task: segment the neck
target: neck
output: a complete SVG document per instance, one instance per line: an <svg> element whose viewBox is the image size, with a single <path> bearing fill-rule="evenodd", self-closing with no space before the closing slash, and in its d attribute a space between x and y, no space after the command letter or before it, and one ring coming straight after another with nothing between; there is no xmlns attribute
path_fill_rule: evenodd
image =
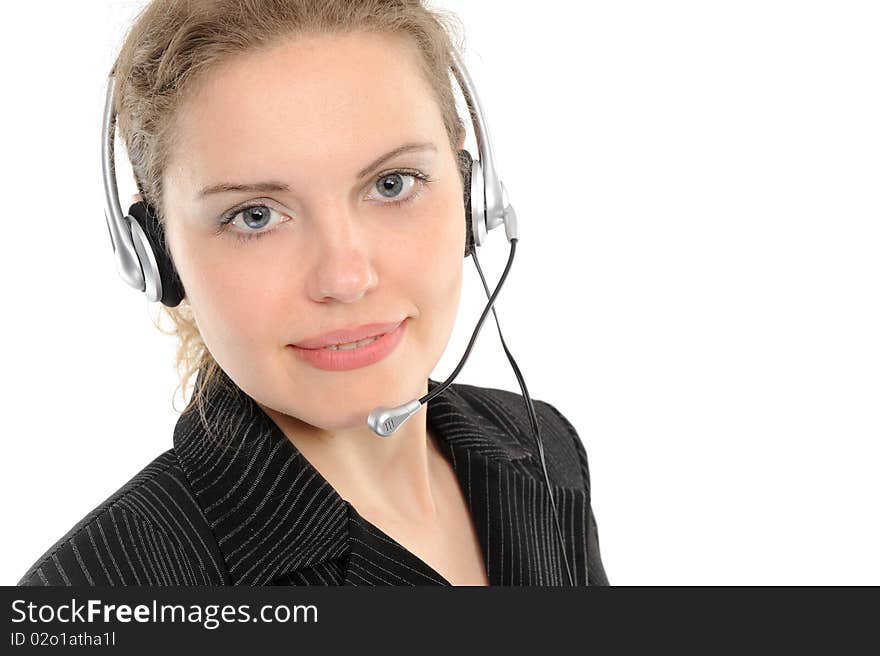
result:
<svg viewBox="0 0 880 656"><path fill-rule="evenodd" d="M439 509L439 492L436 485L438 466L443 457L439 450L439 445L427 429L427 412L418 412L412 416L389 437L379 437L364 424L355 427L330 431L321 429L261 405L290 441L343 498L351 503L358 511L398 519L405 522L422 522L436 520Z"/></svg>

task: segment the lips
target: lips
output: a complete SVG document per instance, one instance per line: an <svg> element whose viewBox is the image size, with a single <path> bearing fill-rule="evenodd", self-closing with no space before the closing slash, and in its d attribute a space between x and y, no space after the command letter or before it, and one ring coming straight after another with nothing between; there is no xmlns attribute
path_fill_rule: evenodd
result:
<svg viewBox="0 0 880 656"><path fill-rule="evenodd" d="M319 349L329 346L359 341L371 337L388 333L396 329L403 319L391 322L375 323L340 329L305 339L291 345L297 348L312 350Z"/></svg>

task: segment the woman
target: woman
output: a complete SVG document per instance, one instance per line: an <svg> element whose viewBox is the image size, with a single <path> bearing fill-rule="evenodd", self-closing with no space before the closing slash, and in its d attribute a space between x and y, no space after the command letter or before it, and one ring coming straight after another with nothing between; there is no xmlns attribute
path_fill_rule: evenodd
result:
<svg viewBox="0 0 880 656"><path fill-rule="evenodd" d="M551 484L548 491L521 395L462 384L452 385L388 436L380 439L363 421L374 407L403 404L438 387L428 376L446 348L460 300L463 256L473 247L464 222L468 193L462 178L470 164L462 150L465 137L449 78L452 47L449 18L413 0L232 1L154 0L138 17L116 61L113 102L142 198L129 212L161 226L162 245L173 262L183 299L164 308L177 326L182 387L196 373L194 393L175 428L173 445L79 522L32 566L20 585L220 585L367 584L514 585L607 584L589 499L589 474L584 447L572 426L551 404L535 402Z"/></svg>

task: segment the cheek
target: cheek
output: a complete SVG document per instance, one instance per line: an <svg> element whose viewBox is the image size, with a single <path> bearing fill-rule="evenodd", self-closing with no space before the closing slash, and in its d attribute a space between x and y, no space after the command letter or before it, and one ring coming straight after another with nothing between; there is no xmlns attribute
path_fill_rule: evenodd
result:
<svg viewBox="0 0 880 656"><path fill-rule="evenodd" d="M430 202L417 210L419 216L418 223L424 227L418 231L409 251L407 267L410 272L417 272L422 277L429 276L434 280L437 286L442 287L455 282L455 278L460 279L460 273L466 239L463 202L460 191L456 186L452 186L442 194L432 194Z"/></svg>
<svg viewBox="0 0 880 656"><path fill-rule="evenodd" d="M219 243L224 237L216 237L211 240L177 239L175 262L185 286L187 297L200 332L208 348L220 359L220 353L225 351L231 356L263 343L269 338L268 331L277 321L278 304L285 295L278 282L284 278L267 270L265 261L255 266L244 252L233 257L229 246Z"/></svg>
<svg viewBox="0 0 880 656"><path fill-rule="evenodd" d="M427 227L419 233L406 254L396 265L396 278L408 281L411 296L419 306L419 311L427 320L423 329L428 329L433 333L431 341L445 342L452 327L457 311L461 292L465 230L463 202L454 188L435 199L430 208L421 208L422 217L427 217Z"/></svg>

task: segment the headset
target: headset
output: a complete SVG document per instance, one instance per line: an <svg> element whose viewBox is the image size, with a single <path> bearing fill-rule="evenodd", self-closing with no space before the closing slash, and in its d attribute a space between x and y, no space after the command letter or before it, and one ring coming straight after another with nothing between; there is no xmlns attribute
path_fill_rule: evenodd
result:
<svg viewBox="0 0 880 656"><path fill-rule="evenodd" d="M482 313L462 358L450 376L430 393L400 406L375 408L368 416L367 424L378 437L386 437L392 434L410 417L452 383L465 363L491 308L504 350L517 378L535 436L570 586L574 584L544 456L544 450L534 406L521 373L504 340L494 303L509 272L518 242L516 212L508 200L506 190L497 173L486 119L475 88L460 54L454 47L450 53L452 70L467 104L480 156L475 159L464 148L456 153L463 181L466 231L465 258L471 255L489 300ZM164 231L158 221L155 209L142 199L130 206L127 216L122 214L115 172L114 150L116 117L113 97L116 80L114 70L108 78L102 130L102 167L105 195L105 217L120 276L127 284L144 293L147 299L171 307L177 306L184 297L185 291L166 245ZM502 224L511 247L507 264L495 289L491 294L478 260L476 249L486 241L488 232Z"/></svg>

